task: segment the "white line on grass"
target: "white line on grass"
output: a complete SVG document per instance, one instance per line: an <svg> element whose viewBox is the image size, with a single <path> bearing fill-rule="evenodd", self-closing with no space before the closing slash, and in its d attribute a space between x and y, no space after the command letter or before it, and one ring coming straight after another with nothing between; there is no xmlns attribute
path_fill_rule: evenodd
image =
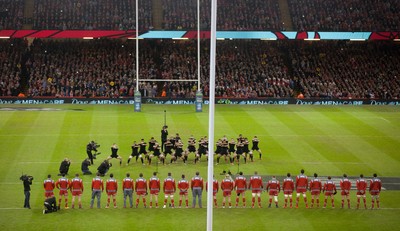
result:
<svg viewBox="0 0 400 231"><path fill-rule="evenodd" d="M358 162L300 162L303 164L314 164L318 165L322 164L326 165L327 164L341 164L356 165L366 165L366 163Z"/></svg>
<svg viewBox="0 0 400 231"><path fill-rule="evenodd" d="M19 164L50 164L61 163L59 162L45 162L31 161L27 161L23 162L19 162Z"/></svg>

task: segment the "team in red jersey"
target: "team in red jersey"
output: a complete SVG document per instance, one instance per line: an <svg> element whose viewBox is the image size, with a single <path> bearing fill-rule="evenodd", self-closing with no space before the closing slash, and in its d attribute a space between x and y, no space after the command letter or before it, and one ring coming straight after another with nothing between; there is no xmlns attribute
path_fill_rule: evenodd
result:
<svg viewBox="0 0 400 231"><path fill-rule="evenodd" d="M139 178L136 179L135 184L135 191L137 196L136 203L136 207L137 209L139 204L141 197L145 208L147 207L146 201L147 189L147 182L145 178L143 178L143 174L141 172L139 175Z"/></svg>
<svg viewBox="0 0 400 231"><path fill-rule="evenodd" d="M167 208L166 207L168 200L169 197L170 199L172 209L173 208L175 207L174 202L174 196L176 189L176 185L175 181L170 172L169 172L166 179L164 180L163 189L165 197L164 202L163 208Z"/></svg>
<svg viewBox="0 0 400 231"><path fill-rule="evenodd" d="M245 207L246 207L246 202L245 193L247 189L247 181L246 177L243 176L243 172L239 172L239 176L236 177L234 183L236 191L236 205L234 206L238 207L240 196L242 199L242 206Z"/></svg>
<svg viewBox="0 0 400 231"><path fill-rule="evenodd" d="M117 208L116 200L116 196L118 188L118 185L117 180L113 178L113 174L111 172L110 177L106 182L106 192L108 197L107 198L107 204L105 208L109 208L109 206L111 198L113 199L114 208Z"/></svg>
<svg viewBox="0 0 400 231"><path fill-rule="evenodd" d="M300 197L300 195L302 195L306 206L306 208L308 208L307 195L306 195L308 184L308 177L304 174L304 170L302 169L301 168L301 172L296 178L296 184L295 182L296 190L296 208L298 208Z"/></svg>
<svg viewBox="0 0 400 231"><path fill-rule="evenodd" d="M154 172L152 177L149 180L149 188L150 192L149 207L152 208L153 204L153 197L154 199L156 208L158 208L158 195L160 191L160 181L158 177L156 172Z"/></svg>
<svg viewBox="0 0 400 231"><path fill-rule="evenodd" d="M379 199L380 193L382 186L381 180L378 178L377 177L377 173L373 174L373 178L370 181L369 187L369 191L371 195L371 209L374 209L375 202L376 200L376 205L379 210L380 206L380 201Z"/></svg>
<svg viewBox="0 0 400 231"><path fill-rule="evenodd" d="M330 197L333 209L335 207L334 196L336 193L336 187L340 187L341 193L341 207L343 208L347 199L347 207L351 209L350 202L350 195L353 183L355 183L356 194L357 198L357 210L360 206L361 197L364 203L364 208L367 208L366 201L366 190L370 192L372 201L371 208L380 208L379 197L382 187L382 183L375 173L371 180L365 180L362 173L356 181L352 183L345 173L342 178L335 183L330 176L323 186L321 181L315 172L314 177L309 182L302 169L300 176L299 174L294 182L289 172L283 180L281 185L279 180L274 175L263 188L262 177L256 172L250 177L249 181L243 176L243 172L238 173L234 181L228 173L221 182L214 178L213 181L213 194L214 204L217 209L217 200L219 189L222 191L222 207L232 207L231 196L233 190L236 190L236 207L239 207L240 196L242 197L243 207L246 207L246 202L245 193L248 189L252 191L252 209L257 201L261 209L261 194L264 189L268 194L268 207L271 207L273 201L278 209L278 196L282 188L285 200L284 208L292 207L292 196L295 188L297 195L303 194L307 208L306 191L310 189L311 200L310 207L319 207L319 200L321 191L324 192L324 207L325 209ZM164 204L164 208L166 208L170 197L170 202L169 207L175 207L174 195L177 187L179 190L179 207L181 207L184 199L186 207L189 207L188 198L189 187L192 187L193 197L199 197L199 204L201 207L201 194L204 185L203 180L197 172L195 177L192 178L191 184L185 179L185 175L182 175L182 179L177 182L173 179L170 172L163 182ZM141 173L135 181L131 178L128 172L122 183L122 189L124 193L124 208L126 208L126 198L130 197L130 207L133 208L133 191L135 191L137 196L136 203L136 208L142 197L144 206L146 208L146 198L148 190L155 200L156 209L158 206L158 195L160 191L160 181L154 173L152 178L146 181ZM82 208L81 197L84 188L82 180L77 173L71 181L64 175L55 182L51 179L51 175L44 181L43 186L45 190L45 196L49 197L55 188L60 189L59 207L61 204L63 195L65 200L65 208L68 208L68 189L72 194L72 208L75 208L75 197L78 196L79 204L79 208ZM106 208L109 208L112 196L115 209L117 207L116 198L118 187L117 181L110 173L110 178L103 185L103 181L98 174L92 181L92 198L89 206L93 208L95 198L97 198L97 207L100 208L100 201L102 192L105 188L108 196ZM150 199L150 207L152 207L152 196ZM193 207L195 207L195 202L193 202ZM296 204L298 206L299 198Z"/></svg>
<svg viewBox="0 0 400 231"><path fill-rule="evenodd" d="M230 209L232 206L231 199L231 195L232 191L234 188L234 182L229 174L226 174L225 179L224 178L221 182L221 190L223 191L223 195L222 208L225 208L226 201L226 197L228 200L228 204Z"/></svg>
<svg viewBox="0 0 400 231"><path fill-rule="evenodd" d="M290 207L291 209L292 207L292 200L293 202L292 196L294 189L294 182L292 178L290 173L287 173L287 177L284 180L282 184L282 188L284 195L285 201L284 208L287 208L288 199L289 197Z"/></svg>
<svg viewBox="0 0 400 231"><path fill-rule="evenodd" d="M342 198L341 203L341 208L345 208L344 207L345 200L347 200L347 204L349 209L350 207L350 197L351 183L349 179L347 178L347 174L344 174L342 179L340 181L341 194Z"/></svg>
<svg viewBox="0 0 400 231"><path fill-rule="evenodd" d="M332 181L330 176L328 176L328 180L326 181L324 185L323 192L325 193L325 197L324 204L323 208L326 208L328 198L331 198L332 208L335 208L334 201L334 195L336 195L336 186L334 182Z"/></svg>
<svg viewBox="0 0 400 231"><path fill-rule="evenodd" d="M319 206L319 200L320 194L322 190L322 184L320 180L318 178L318 174L316 173L314 173L314 178L310 181L309 188L311 192L311 207L314 207L314 203L315 201L318 208Z"/></svg>
<svg viewBox="0 0 400 231"><path fill-rule="evenodd" d="M70 190L72 193L72 200L71 205L73 210L75 206L75 198L77 195L78 199L78 204L80 209L82 208L81 197L82 194L84 190L82 179L79 178L79 174L77 174L76 173L75 178L71 179Z"/></svg>
<svg viewBox="0 0 400 231"><path fill-rule="evenodd" d="M65 209L68 209L68 190L70 187L70 180L67 178L66 178L64 173L63 173L61 178L58 179L55 185L59 191L59 198L58 209L60 209L62 198L64 195L65 205Z"/></svg>
<svg viewBox="0 0 400 231"><path fill-rule="evenodd" d="M357 209L359 208L360 204L360 199L363 198L364 208L367 209L366 199L366 195L367 187L368 186L367 182L364 178L363 174L360 174L360 178L356 180L357 198Z"/></svg>
<svg viewBox="0 0 400 231"><path fill-rule="evenodd" d="M272 199L274 199L275 205L277 209L278 207L278 193L279 193L281 188L280 187L280 183L276 178L274 175L271 180L270 179L266 185L266 189L268 193L269 191L269 202L268 207L270 208L272 203Z"/></svg>
<svg viewBox="0 0 400 231"><path fill-rule="evenodd" d="M248 188L252 190L252 208L254 208L254 206L256 198L257 196L258 205L260 209L261 207L261 193L263 188L263 184L261 176L259 176L257 170L252 177L251 175L250 181L248 185Z"/></svg>
<svg viewBox="0 0 400 231"><path fill-rule="evenodd" d="M47 179L45 180L44 181L43 185L45 192L44 194L45 198L49 198L54 196L55 183L53 179L51 179L51 175L49 174Z"/></svg>
<svg viewBox="0 0 400 231"><path fill-rule="evenodd" d="M179 208L181 208L183 198L184 199L185 199L186 208L188 208L188 198L189 182L185 179L185 175L183 173L182 178L178 183L179 195Z"/></svg>

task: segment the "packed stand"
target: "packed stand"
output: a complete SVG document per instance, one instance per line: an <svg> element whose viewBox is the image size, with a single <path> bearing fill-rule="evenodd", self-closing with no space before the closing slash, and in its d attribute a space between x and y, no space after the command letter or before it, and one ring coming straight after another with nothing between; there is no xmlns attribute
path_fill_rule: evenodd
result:
<svg viewBox="0 0 400 231"><path fill-rule="evenodd" d="M132 76L136 76L135 57L135 42L124 42L121 40L104 40L102 39L89 42L85 41L70 40L66 41L50 40L35 40L31 46L31 53L30 58L26 63L29 73L29 89L28 96L45 96L68 97L110 97L114 98L119 97L133 96L136 89L136 83ZM154 78L152 59L150 56L151 49L146 49L146 44L142 45L149 53L142 53L140 67L140 76L143 78ZM152 88L146 83L142 82L139 88L143 91ZM148 94L149 90L141 93Z"/></svg>
<svg viewBox="0 0 400 231"><path fill-rule="evenodd" d="M34 9L34 29L47 29L70 30L133 30L136 26L136 8L135 0L120 0L116 1L112 0L61 0L57 1L51 0L35 0ZM140 1L139 10L139 29L146 30L152 28L152 5L151 1Z"/></svg>
<svg viewBox="0 0 400 231"><path fill-rule="evenodd" d="M367 42L331 41L308 42L302 41L277 41L228 40L217 42L215 97L249 98L266 97L283 98L296 97L299 92L306 98L400 99L400 71L398 67L400 48L392 41ZM29 81L27 95L31 97L43 96L64 97L132 97L136 89L135 41L110 40L102 39L89 41L69 40L36 40L28 48L24 40L11 40L1 41L1 72L2 96L16 95L20 86L21 67L26 68ZM140 45L139 70L139 89L144 97L193 98L197 90L197 81L181 81L185 80L197 80L197 43L193 40L186 41L164 40L141 40ZM209 45L207 41L201 41L201 81L200 88L206 98L209 93ZM21 61L26 49L28 53L26 61ZM165 79L165 81L152 81L152 79Z"/></svg>
<svg viewBox="0 0 400 231"><path fill-rule="evenodd" d="M217 30L254 30L258 31L263 30L283 30L279 12L279 5L277 0L218 0L217 21ZM197 29L197 0L163 0L163 8L164 22L163 29L168 30L192 30ZM211 1L207 0L200 0L200 25L201 29L209 30L211 27Z"/></svg>
<svg viewBox="0 0 400 231"><path fill-rule="evenodd" d="M25 41L17 39L15 40L0 40L0 64L1 68L0 77L0 96L18 96L21 90L20 80L21 80L20 74L21 72L21 58L25 50L26 46Z"/></svg>
<svg viewBox="0 0 400 231"><path fill-rule="evenodd" d="M399 59L400 47L395 45L391 42L373 42L359 43L338 41L320 42L311 44L298 41L299 42L287 43L290 46L289 53L292 63L294 80L300 83L301 90L306 98L349 98L358 99L362 98L377 99L400 99L400 78Z"/></svg>
<svg viewBox="0 0 400 231"><path fill-rule="evenodd" d="M24 23L24 0L0 0L0 30L7 29L22 29L22 27Z"/></svg>
<svg viewBox="0 0 400 231"><path fill-rule="evenodd" d="M396 0L388 0L384 1L378 0L320 0L288 0L292 21L294 26L294 30L301 31L400 31L400 19L399 15L400 9L400 1Z"/></svg>

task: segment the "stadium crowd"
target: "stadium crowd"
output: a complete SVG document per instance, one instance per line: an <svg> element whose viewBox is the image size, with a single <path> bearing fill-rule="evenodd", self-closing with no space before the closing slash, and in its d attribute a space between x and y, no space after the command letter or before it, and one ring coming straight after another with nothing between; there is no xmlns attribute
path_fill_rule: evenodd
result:
<svg viewBox="0 0 400 231"><path fill-rule="evenodd" d="M217 28L219 30L240 30L249 31L258 30L283 30L279 10L279 5L277 0L255 0L251 1L239 0L220 0L218 2L217 19L218 17ZM193 0L189 1L181 0L163 0L163 29L168 30L197 30L197 1ZM205 0L200 0L200 25L201 29L211 29L211 1Z"/></svg>
<svg viewBox="0 0 400 231"><path fill-rule="evenodd" d="M24 23L24 0L1 0L0 3L0 30L17 29L22 29L22 27Z"/></svg>
<svg viewBox="0 0 400 231"><path fill-rule="evenodd" d="M384 1L376 0L328 0L288 0L288 3L293 24L295 30L300 31L400 31L400 20L398 12L400 11L400 2L396 0L388 0Z"/></svg>
<svg viewBox="0 0 400 231"><path fill-rule="evenodd" d="M399 48L391 42L363 42L323 41L315 42L293 41L274 41L235 40L217 42L216 96L238 98L274 97L281 98L296 97L301 92L305 98L343 98L396 99L400 98L399 59ZM37 39L28 47L23 40L2 41L0 45L3 46L1 60L5 71L1 72L2 86L2 96L9 96L18 94L17 90L21 84L21 65L28 71L28 88L26 92L29 97L43 96L64 97L120 97L133 96L136 87L135 46L134 41L112 40L102 39L90 41L69 40L65 41ZM197 54L196 41L154 40L142 40L140 44L139 78L149 80L139 82L139 89L145 97L193 98L197 90L197 82L182 81L176 82L168 80L197 80ZM209 90L208 76L209 72L209 46L204 40L201 46L201 90L207 98ZM155 82L150 79L165 79L165 82ZM27 58L22 61L22 56Z"/></svg>
<svg viewBox="0 0 400 231"><path fill-rule="evenodd" d="M400 3L396 0L381 1L377 0L332 0L328 1L320 0L287 0L288 9L279 0L219 0L217 15L218 21L217 30L245 30L252 31L269 30L320 31L400 31L400 22L398 14L400 10ZM58 1L46 0L34 0L33 7L25 6L24 0L0 0L0 29L21 29L25 22L32 23L34 29L85 30L126 30L135 29L136 22L135 5L135 0L122 0L118 1L106 0L62 0ZM192 30L197 29L197 0L164 0L160 1L139 1L139 30L152 30L157 19L158 29L166 30ZM206 30L210 28L211 0L200 0L200 22L201 28ZM293 24L293 28L286 28L281 15L286 15Z"/></svg>
<svg viewBox="0 0 400 231"><path fill-rule="evenodd" d="M63 0L58 1L46 0L35 0L34 5L33 20L34 24L32 28L37 29L79 30L131 30L136 28L136 9L135 0L121 0L117 1L109 0L81 0L77 1ZM139 22L141 30L147 30L152 28L152 12L151 1L141 1L139 7Z"/></svg>

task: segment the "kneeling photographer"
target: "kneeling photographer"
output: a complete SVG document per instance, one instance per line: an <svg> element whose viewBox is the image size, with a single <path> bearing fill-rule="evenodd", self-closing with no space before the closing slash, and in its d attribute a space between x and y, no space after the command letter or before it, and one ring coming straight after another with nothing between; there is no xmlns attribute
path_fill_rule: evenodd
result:
<svg viewBox="0 0 400 231"><path fill-rule="evenodd" d="M25 199L24 204L24 208L26 208L31 209L30 204L30 189L31 191L30 185L32 185L32 182L34 178L31 176L25 174L20 177L21 182L22 181L23 181L24 191Z"/></svg>
<svg viewBox="0 0 400 231"><path fill-rule="evenodd" d="M51 213L54 212L58 211L58 208L56 203L56 199L53 195L52 197L46 198L44 202L45 209L43 210L43 214Z"/></svg>
<svg viewBox="0 0 400 231"><path fill-rule="evenodd" d="M110 163L107 159L103 161L97 169L100 176L105 176L109 169L112 165L111 161Z"/></svg>

